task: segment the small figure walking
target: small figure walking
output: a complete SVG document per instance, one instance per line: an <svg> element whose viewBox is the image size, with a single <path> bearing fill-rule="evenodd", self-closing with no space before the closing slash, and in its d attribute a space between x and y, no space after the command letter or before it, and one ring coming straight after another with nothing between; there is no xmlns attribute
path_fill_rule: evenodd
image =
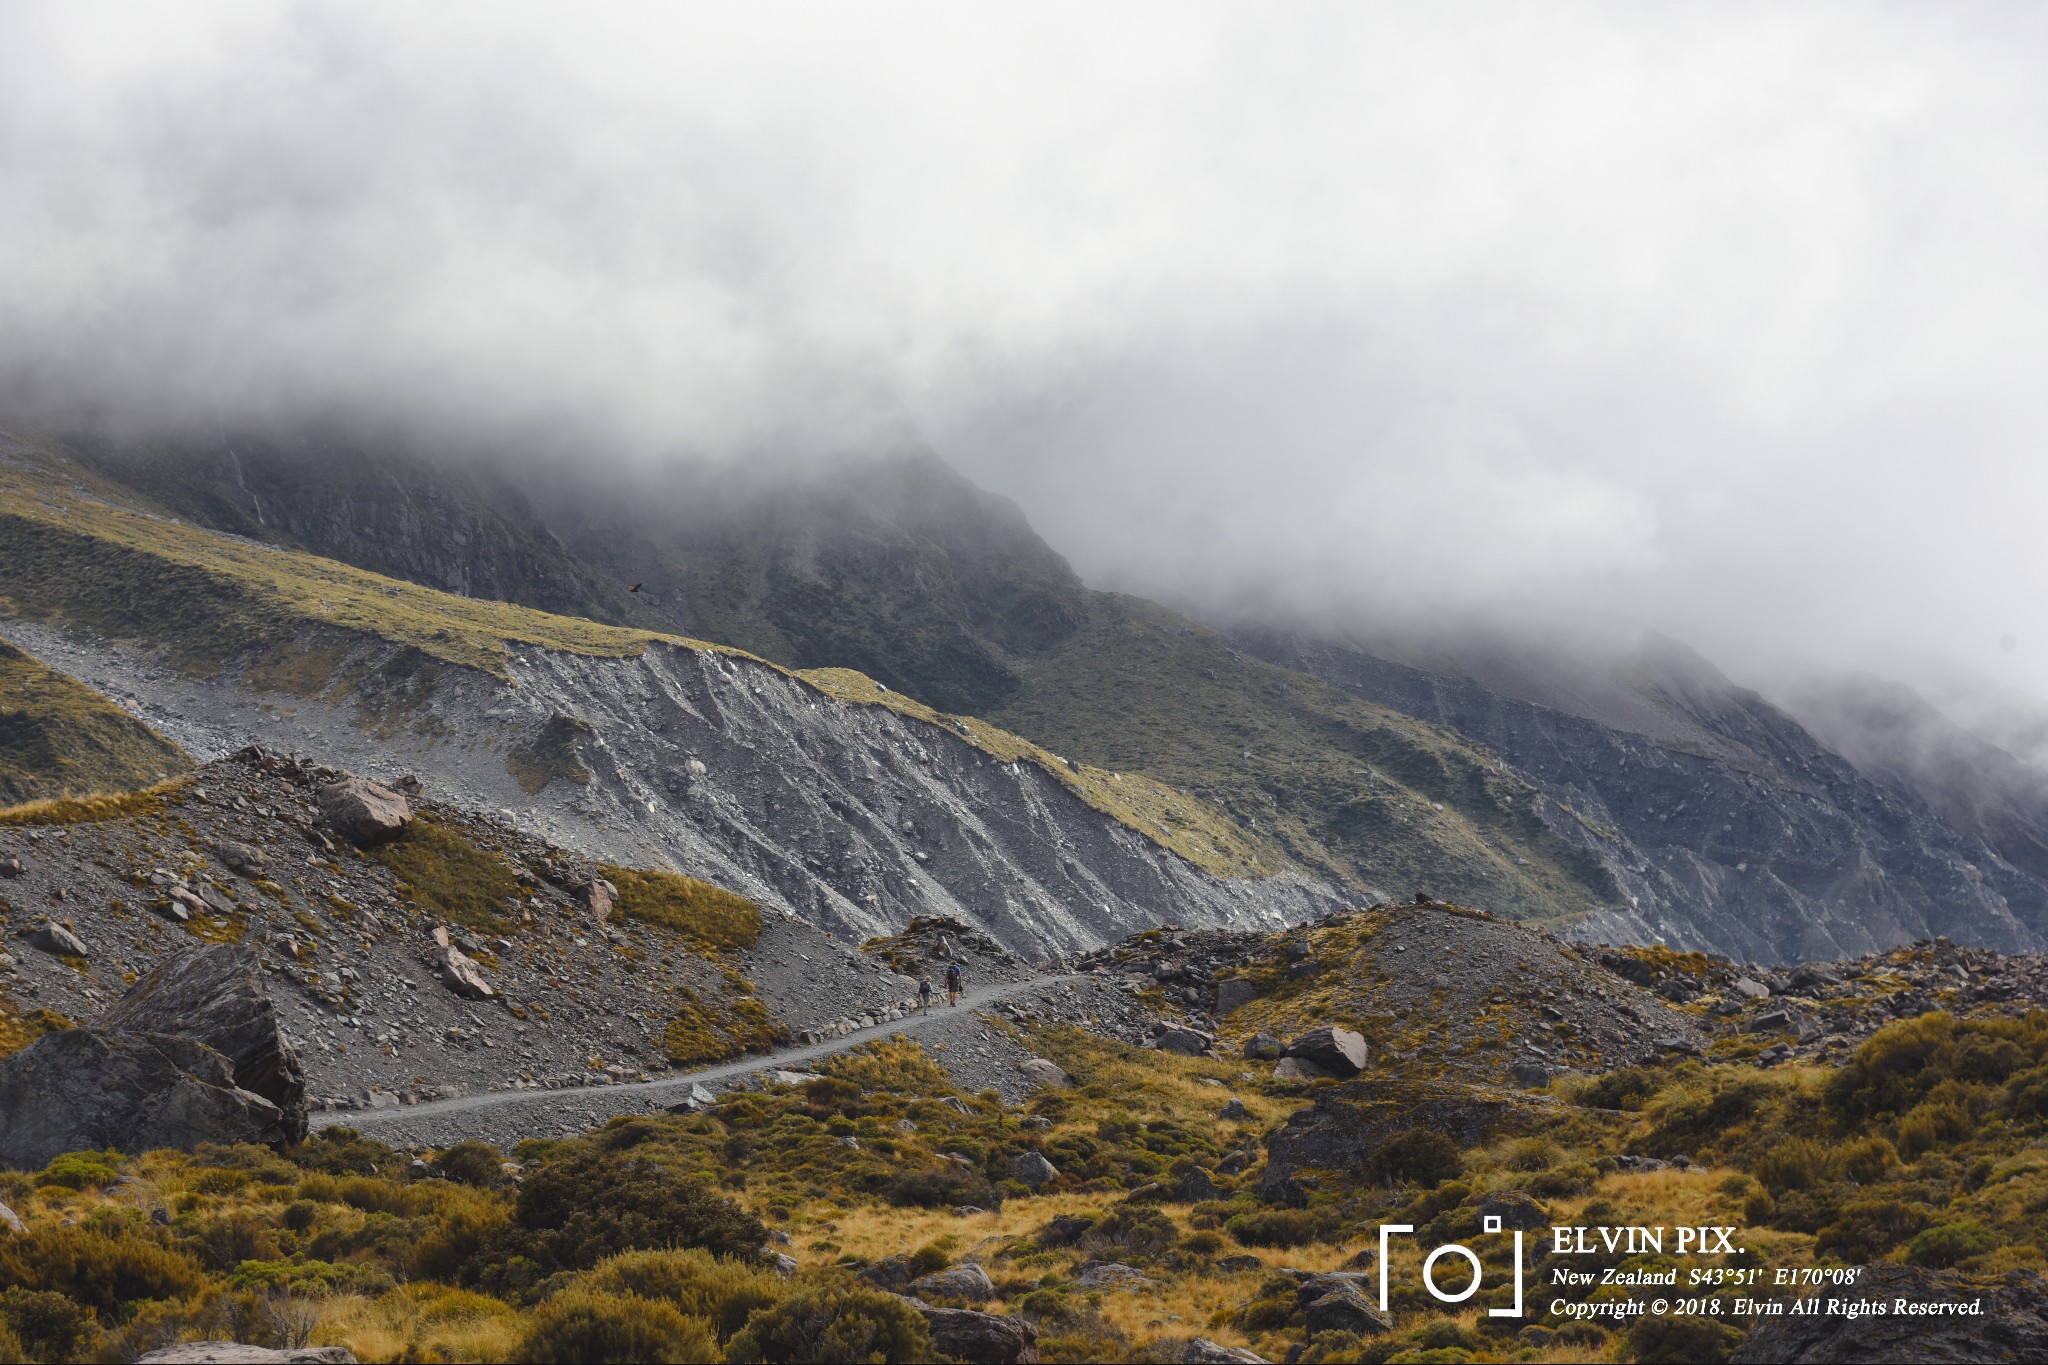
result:
<svg viewBox="0 0 2048 1365"><path fill-rule="evenodd" d="M929 974L921 975L918 986L919 1008L921 1013L928 1012L933 997L933 987Z"/></svg>
<svg viewBox="0 0 2048 1365"><path fill-rule="evenodd" d="M957 1007L964 988L964 978L962 970L958 963L950 963L946 971L946 985L949 1007Z"/></svg>

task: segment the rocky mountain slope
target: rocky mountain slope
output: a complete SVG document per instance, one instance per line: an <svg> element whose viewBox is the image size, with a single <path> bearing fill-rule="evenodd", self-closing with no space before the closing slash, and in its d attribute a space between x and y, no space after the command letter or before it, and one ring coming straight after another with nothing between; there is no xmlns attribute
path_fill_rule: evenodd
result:
<svg viewBox="0 0 2048 1365"><path fill-rule="evenodd" d="M1012 507L926 456L761 478L685 467L642 478L581 460L550 476L536 466L460 466L392 459L365 444L359 461L335 452L318 473L293 484L289 457L267 467L267 486L299 507L289 533L252 523L243 508L250 447L281 451L289 442L236 442L180 464L98 443L38 441L36 449L92 468L118 496L457 592L488 579L513 600L548 607L486 551L527 524L508 504L537 508L549 527L533 553L544 559L565 547L618 585L644 584L631 603L683 631L796 668L851 667L938 709L975 714L1086 764L1147 776L1193 795L1252 835L1272 861L1359 889L1425 887L1527 917L1551 917L1614 904L1619 897L1605 869L1531 811L1531 789L1471 743L1247 657L1203 627L1153 602L1089 590ZM438 504L476 486L456 524L488 523L488 533L436 538L434 557L418 553L419 525L383 487L404 484L409 504ZM588 613L606 620L644 622L601 603Z"/></svg>
<svg viewBox="0 0 2048 1365"><path fill-rule="evenodd" d="M41 799L128 789L148 785L190 767L190 758L123 707L0 640L0 806Z"/></svg>
<svg viewBox="0 0 2048 1365"><path fill-rule="evenodd" d="M455 804L491 811L595 856L638 865L673 866L855 938L892 931L919 914L957 916L1033 957L1094 944L1160 920L1276 925L1331 904L1331 891L1295 873L1208 804L1141 777L1073 763L971 718L940 715L852 672L793 674L731 650L452 596L187 526L25 458L1 471L0 535L8 550L1 635L29 644L44 661L132 705L194 754L217 755L250 743L309 748L367 772L416 771Z"/></svg>
<svg viewBox="0 0 2048 1365"><path fill-rule="evenodd" d="M1469 669L1450 657L1422 667L1308 636L1245 628L1232 635L1244 648L1422 720L1456 729L1489 749L1573 818L1556 826L1602 860L1627 898L1629 910L1592 915L1572 931L1581 937L1705 948L1769 962L1844 956L1938 934L2012 951L2048 944L2048 883L1971 832L1960 832L1903 785L1878 781L1781 711L1676 644L1654 641L1618 673L1586 680L1524 657Z"/></svg>

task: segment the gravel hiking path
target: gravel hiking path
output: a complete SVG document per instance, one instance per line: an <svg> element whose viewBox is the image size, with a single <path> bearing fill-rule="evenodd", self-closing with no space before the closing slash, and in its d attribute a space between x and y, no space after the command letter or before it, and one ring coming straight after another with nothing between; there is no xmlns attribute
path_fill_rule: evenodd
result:
<svg viewBox="0 0 2048 1365"><path fill-rule="evenodd" d="M958 1008L936 1003L931 1011L818 1043L797 1046L645 1082L533 1091L521 1090L494 1091L385 1109L318 1112L308 1116L313 1129L342 1124L400 1147L444 1145L471 1137L505 1143L525 1137L553 1136L585 1130L612 1116L656 1111L697 1085L716 1091L723 1083L827 1057L890 1036L985 1029L977 1011L1015 995L1046 991L1091 980L1078 975L1040 977L968 990ZM955 1076L966 1089L982 1088L988 1077Z"/></svg>

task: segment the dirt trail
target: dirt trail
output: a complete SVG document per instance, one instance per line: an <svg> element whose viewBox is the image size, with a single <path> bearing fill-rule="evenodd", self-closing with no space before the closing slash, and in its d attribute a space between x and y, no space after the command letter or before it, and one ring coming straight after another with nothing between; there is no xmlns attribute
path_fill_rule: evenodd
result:
<svg viewBox="0 0 2048 1365"><path fill-rule="evenodd" d="M1020 1059L1026 1054L999 1035L990 1039L979 1011L1012 996L1098 983L1086 976L1062 974L967 990L959 1007L947 1007L941 995L929 1012L813 1044L800 1045L646 1082L534 1091L509 1089L386 1109L318 1112L309 1117L313 1129L342 1124L397 1146L442 1145L471 1137L506 1143L525 1137L550 1136L582 1130L613 1116L657 1111L697 1084L716 1091L721 1083L759 1073L788 1068L900 1034L973 1034ZM955 1075L964 1088L975 1089L991 1084L986 1057L970 1068L981 1075ZM997 1063L1015 1080L1013 1059Z"/></svg>

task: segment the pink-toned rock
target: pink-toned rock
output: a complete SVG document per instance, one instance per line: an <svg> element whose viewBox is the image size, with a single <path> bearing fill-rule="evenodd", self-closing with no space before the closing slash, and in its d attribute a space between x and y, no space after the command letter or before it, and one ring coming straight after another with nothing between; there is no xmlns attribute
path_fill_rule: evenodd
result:
<svg viewBox="0 0 2048 1365"><path fill-rule="evenodd" d="M404 796L385 785L354 775L346 775L322 786L318 794L322 814L342 835L358 846L366 848L388 842L401 834L414 817L410 805Z"/></svg>

